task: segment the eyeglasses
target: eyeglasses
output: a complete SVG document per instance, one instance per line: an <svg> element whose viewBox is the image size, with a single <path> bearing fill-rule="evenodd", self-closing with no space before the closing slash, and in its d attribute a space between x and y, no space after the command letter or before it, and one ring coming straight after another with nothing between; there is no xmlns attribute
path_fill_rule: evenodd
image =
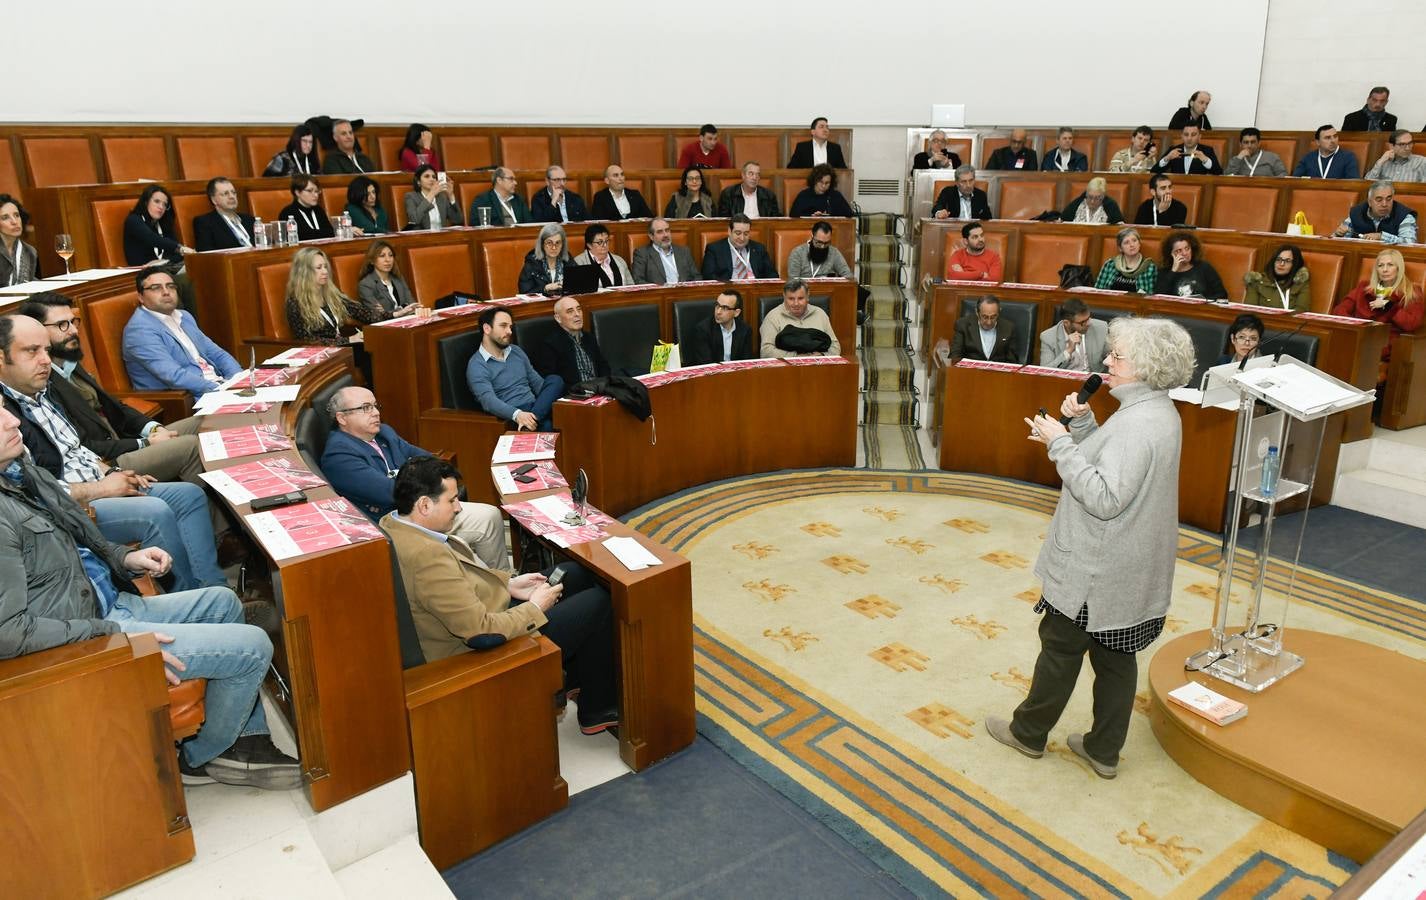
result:
<svg viewBox="0 0 1426 900"><path fill-rule="evenodd" d="M358 412L369 415L380 410L380 404L373 402L368 402L355 407L336 410L339 413L349 413Z"/></svg>
<svg viewBox="0 0 1426 900"><path fill-rule="evenodd" d="M596 246L608 246L611 242L607 239L595 239L589 243Z"/></svg>
<svg viewBox="0 0 1426 900"><path fill-rule="evenodd" d="M72 330L77 333L79 325L81 321L81 317L75 316L70 319L52 323L47 323L47 327L55 328L62 333L67 333Z"/></svg>
<svg viewBox="0 0 1426 900"><path fill-rule="evenodd" d="M1291 264L1294 262L1294 258L1291 256L1281 256L1275 258L1274 262L1281 264Z"/></svg>
<svg viewBox="0 0 1426 900"><path fill-rule="evenodd" d="M153 284L146 285L141 289L145 292L167 293L175 291L177 286L172 282L165 282L167 283Z"/></svg>
<svg viewBox="0 0 1426 900"><path fill-rule="evenodd" d="M1260 337L1254 334L1240 333L1232 337L1233 343L1252 344L1258 344L1260 341Z"/></svg>
<svg viewBox="0 0 1426 900"><path fill-rule="evenodd" d="M727 305L720 303L715 302L715 306L719 309L730 312L737 311L739 307L735 305Z"/></svg>

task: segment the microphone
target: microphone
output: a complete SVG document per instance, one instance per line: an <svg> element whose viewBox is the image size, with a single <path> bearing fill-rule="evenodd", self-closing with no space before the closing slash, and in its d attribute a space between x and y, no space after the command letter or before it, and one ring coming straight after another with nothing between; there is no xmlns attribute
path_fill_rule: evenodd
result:
<svg viewBox="0 0 1426 900"><path fill-rule="evenodd" d="M1096 373L1090 375L1079 390L1076 401L1081 404L1086 404L1102 385L1102 377ZM1059 418L1060 423L1067 428L1071 425L1072 417L1064 415Z"/></svg>
<svg viewBox="0 0 1426 900"><path fill-rule="evenodd" d="M1264 343L1259 346L1259 355L1263 355L1264 349L1277 343L1278 348L1274 354L1273 363L1278 364L1285 350L1286 342L1290 340L1302 331L1308 323L1309 320L1303 319L1293 331L1285 334L1280 334L1271 340Z"/></svg>

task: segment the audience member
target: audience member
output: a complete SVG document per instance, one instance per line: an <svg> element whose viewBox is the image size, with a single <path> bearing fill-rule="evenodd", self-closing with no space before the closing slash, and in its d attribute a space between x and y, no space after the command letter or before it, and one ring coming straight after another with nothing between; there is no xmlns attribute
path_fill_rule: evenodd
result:
<svg viewBox="0 0 1426 900"><path fill-rule="evenodd" d="M579 265L594 265L598 267L599 290L615 287L634 284L634 278L627 264L622 258L611 251L612 236L606 226L596 223L586 227L584 235L585 250L573 259Z"/></svg>
<svg viewBox="0 0 1426 900"><path fill-rule="evenodd" d="M742 319L743 299L739 290L727 289L716 297L712 316L699 321L695 326L693 337L686 347L681 348L682 365L687 366L757 358L752 344L750 327Z"/></svg>
<svg viewBox="0 0 1426 900"><path fill-rule="evenodd" d="M1409 130L1399 129L1391 132L1388 149L1364 176L1369 179L1396 182L1426 182L1426 158L1414 153L1414 137Z"/></svg>
<svg viewBox="0 0 1426 900"><path fill-rule="evenodd" d="M123 240L126 265L141 266L157 263L181 267L185 255L196 252L193 248L182 244L176 239L178 234L169 192L161 184L149 184L142 192L124 222Z"/></svg>
<svg viewBox="0 0 1426 900"><path fill-rule="evenodd" d="M946 260L945 280L967 280L997 282L1002 281L1002 259L996 251L988 249L983 223L971 220L961 227L962 244L954 250Z"/></svg>
<svg viewBox="0 0 1426 900"><path fill-rule="evenodd" d="M177 290L173 277L166 270L140 269L135 279L140 305L134 312L123 331L122 352L127 374L134 390L184 389L195 398L216 388L230 377L243 370L233 357L202 334L192 316L180 309Z"/></svg>
<svg viewBox="0 0 1426 900"><path fill-rule="evenodd" d="M988 170L1014 170L1033 171L1037 169L1038 158L1036 152L1027 145L1027 131L1021 127L1012 130L1007 146L997 148L991 155L985 166Z"/></svg>
<svg viewBox="0 0 1426 900"><path fill-rule="evenodd" d="M1185 297L1198 297L1213 300L1227 300L1227 293L1219 275L1210 263L1201 259L1201 249L1196 237L1186 232L1176 231L1170 233L1162 242L1162 258L1154 290L1155 294Z"/></svg>
<svg viewBox="0 0 1426 900"><path fill-rule="evenodd" d="M536 238L535 245L525 258L519 278L518 289L521 294L539 294L556 295L561 292L565 266L572 261L568 252L566 235L561 225L549 223L542 227Z"/></svg>
<svg viewBox="0 0 1426 900"><path fill-rule="evenodd" d="M1300 312L1310 311L1311 301L1310 274L1300 249L1295 244L1284 244L1277 248L1262 272L1251 271L1244 274L1243 279L1246 290L1243 302L1250 305L1274 307Z"/></svg>
<svg viewBox="0 0 1426 900"><path fill-rule="evenodd" d="M231 180L220 176L209 180L206 189L208 199L213 208L210 212L194 217L193 228L195 249L200 252L213 250L232 249L251 247L254 241L254 216L238 211L238 193Z"/></svg>
<svg viewBox="0 0 1426 900"><path fill-rule="evenodd" d="M1200 90L1194 92L1190 97L1187 106L1179 108L1172 116L1168 126L1168 130L1177 131L1188 125L1194 125L1202 131L1211 130L1211 125L1206 113L1212 98L1210 92Z"/></svg>
<svg viewBox="0 0 1426 900"><path fill-rule="evenodd" d="M1172 178L1165 174L1155 174L1150 177L1148 186L1152 196L1141 203L1136 213L1134 224L1141 225L1167 226L1171 227L1186 224L1188 216L1187 207L1181 202L1174 199Z"/></svg>
<svg viewBox="0 0 1426 900"><path fill-rule="evenodd" d="M626 175L622 167L616 164L605 167L604 180L606 187L595 194L592 199L591 214L594 219L615 221L636 218L651 218L653 214L638 189L626 188Z"/></svg>
<svg viewBox="0 0 1426 900"><path fill-rule="evenodd" d="M1017 363L1023 363L1015 354L1015 329L1013 321L1000 318L1000 302L995 296L985 295L977 301L974 314L963 315L956 321L950 353L952 364L964 359Z"/></svg>
<svg viewBox="0 0 1426 900"><path fill-rule="evenodd" d="M321 172L321 163L314 128L309 124L305 123L295 126L284 149L272 158L263 171L263 176L289 178L298 174L314 175Z"/></svg>
<svg viewBox="0 0 1426 900"><path fill-rule="evenodd" d="M153 633L164 652L164 674L170 684L193 678L207 679L204 720L196 736L182 743L178 751L180 776L185 784L221 782L277 790L292 790L302 786L301 766L272 745L258 691L269 667L273 648L263 629L244 624L242 606L226 586L141 598L127 581L134 574L162 575L173 563L169 553L151 545L135 550L106 539L53 477L26 460L19 436L20 421L8 412L0 413L0 522L0 555L10 561L0 598L0 658L11 658L117 632Z"/></svg>
<svg viewBox="0 0 1426 900"><path fill-rule="evenodd" d="M1107 182L1102 176L1096 176L1089 181L1084 192L1073 199L1060 215L1064 222L1095 224L1118 224L1124 221L1122 213L1115 200L1107 196Z"/></svg>
<svg viewBox="0 0 1426 900"><path fill-rule="evenodd" d="M460 473L447 462L433 457L417 457L405 463L397 474L393 490L395 509L382 518L379 525L391 540L423 653L428 663L453 656L492 639L496 642L541 633L561 649L565 696L578 689L578 717L582 733L592 735L615 728L619 722L613 621L609 594L586 569L568 560L560 565L564 579L555 586L547 582L554 569L512 577L507 569L486 567L460 537L449 534L464 505L458 499ZM531 715L550 714L547 707L528 710Z"/></svg>
<svg viewBox="0 0 1426 900"><path fill-rule="evenodd" d="M370 244L363 260L357 292L359 301L367 310L362 321L376 321L409 315L416 311L419 304L399 271L393 246L385 240L377 240Z"/></svg>
<svg viewBox="0 0 1426 900"><path fill-rule="evenodd" d="M799 279L789 279L783 286L783 303L769 310L760 324L760 357L767 358L813 355L820 356L841 356L841 348L827 313L809 302L807 285Z"/></svg>
<svg viewBox="0 0 1426 900"><path fill-rule="evenodd" d="M787 262L787 278L792 279L805 279L822 277L853 278L852 271L841 251L833 245L833 230L830 224L825 222L817 222L812 225L810 240L791 249Z"/></svg>
<svg viewBox="0 0 1426 900"><path fill-rule="evenodd" d="M971 164L963 164L955 170L955 184L942 189L933 207L932 214L934 218L942 219L949 218L979 220L989 220L994 218L989 206L986 192L975 186L976 169Z"/></svg>
<svg viewBox="0 0 1426 900"><path fill-rule="evenodd" d="M10 286L36 280L42 277L39 266L38 251L23 240L23 234L30 221L30 216L17 199L7 193L0 193L0 251L0 286Z"/></svg>
<svg viewBox="0 0 1426 900"><path fill-rule="evenodd" d="M1153 167L1157 172L1168 172L1180 174L1220 174L1222 170L1214 150L1206 145L1200 145L1200 130L1198 126L1190 124L1184 126L1181 131L1181 143L1170 148Z"/></svg>
<svg viewBox="0 0 1426 900"><path fill-rule="evenodd" d="M1347 216L1333 232L1332 236L1377 241L1389 244L1407 244L1416 243L1418 230L1416 212L1394 199L1394 187L1391 181L1377 181L1368 188L1366 201L1351 207Z"/></svg>
<svg viewBox="0 0 1426 900"><path fill-rule="evenodd" d="M1057 134L1057 145L1055 150L1047 152L1041 164L1041 170L1065 172L1074 171L1088 171L1089 166L1087 156L1073 147L1075 133L1072 127L1061 126Z"/></svg>
<svg viewBox="0 0 1426 900"><path fill-rule="evenodd" d="M700 168L695 166L684 167L679 190L670 199L664 210L664 217L671 219L694 218L711 218L714 213L715 205Z"/></svg>
<svg viewBox="0 0 1426 900"><path fill-rule="evenodd" d="M721 281L744 280L778 277L776 268L762 243L751 240L752 223L749 217L741 213L735 213L730 216L728 227L729 237L709 244L704 251L701 271L704 279Z"/></svg>
<svg viewBox="0 0 1426 900"><path fill-rule="evenodd" d="M1230 363L1242 363L1259 355L1259 347L1265 330L1262 320L1254 314L1246 313L1236 317L1230 326L1228 333L1226 351L1215 360L1214 365L1222 365Z"/></svg>
<svg viewBox="0 0 1426 900"><path fill-rule="evenodd" d="M423 165L428 165L438 172L446 171L440 156L434 148L434 138L432 130L424 124L414 123L407 128L399 156L399 164L402 171L415 173Z"/></svg>
<svg viewBox="0 0 1426 900"><path fill-rule="evenodd" d="M650 221L648 229L650 243L635 250L632 256L632 273L635 282L645 284L675 284L681 282L698 280L699 275L690 250L686 246L673 242L672 229L667 217L658 217Z"/></svg>
<svg viewBox="0 0 1426 900"><path fill-rule="evenodd" d="M916 154L913 159L913 170L930 169L958 169L962 164L959 155L947 148L947 137L944 131L938 129L932 132L929 138L927 149Z"/></svg>
<svg viewBox="0 0 1426 900"><path fill-rule="evenodd" d="M545 179L545 187L535 194L531 203L531 215L534 221L562 223L584 221L589 217L583 199L578 194L567 189L567 176L565 171L559 164L546 168Z"/></svg>
<svg viewBox="0 0 1426 900"><path fill-rule="evenodd" d="M780 206L774 194L769 190L760 186L761 170L759 163L749 161L742 166L742 180L737 184L731 185L722 191L719 200L717 212L718 217L730 217L735 214L742 214L751 219L762 217L777 217L781 215Z"/></svg>
<svg viewBox="0 0 1426 900"><path fill-rule="evenodd" d="M811 169L806 180L807 185L794 199L788 215L795 218L814 216L850 217L855 214L845 198L837 189L837 178L833 168L825 164L819 164Z"/></svg>
<svg viewBox="0 0 1426 900"><path fill-rule="evenodd" d="M1371 89L1362 109L1345 114L1341 130L1348 132L1379 131L1394 131L1397 125L1397 117L1385 110L1389 97L1389 89L1383 86L1376 86Z"/></svg>
<svg viewBox="0 0 1426 900"><path fill-rule="evenodd" d="M552 431L551 409L563 392L566 383L557 375L539 376L523 350L512 344L513 321L508 310L493 306L479 313L478 322L482 332L481 345L468 363L466 376L469 389L482 410L512 424L519 430Z"/></svg>
<svg viewBox="0 0 1426 900"><path fill-rule="evenodd" d="M465 225L464 218L455 197L455 185L450 180L439 177L437 170L429 164L419 165L413 175L413 190L406 192L403 199L407 221L407 230L438 230L443 227Z"/></svg>
<svg viewBox="0 0 1426 900"><path fill-rule="evenodd" d="M468 221L473 225L481 225L479 210L484 208L489 210L489 224L493 226L507 226L532 222L532 215L523 197L517 193L518 181L511 169L501 166L492 170L492 188L476 197L470 207Z"/></svg>
<svg viewBox="0 0 1426 900"><path fill-rule="evenodd" d="M335 147L327 153L323 163L323 174L342 174L355 175L377 171L378 167L367 155L362 152L354 132L364 124L362 120L335 119L332 123L332 140Z"/></svg>
<svg viewBox="0 0 1426 900"><path fill-rule="evenodd" d="M335 237L335 230L326 211L321 204L322 190L315 177L308 175L297 175L292 178L289 188L293 201L279 212L279 222L285 222L290 219L296 223L298 240L302 241Z"/></svg>
<svg viewBox="0 0 1426 900"><path fill-rule="evenodd" d="M360 235L370 235L383 234L390 231L388 214L380 202L378 184L368 176L361 174L352 180L347 189L347 202L345 210L351 219L354 233Z"/></svg>
<svg viewBox="0 0 1426 900"><path fill-rule="evenodd" d="M1328 179L1355 179L1359 177L1359 166L1355 155L1349 151L1341 151L1338 142L1339 134L1336 128L1329 124L1320 126L1314 132L1317 147L1298 161L1292 173L1293 177L1302 177Z"/></svg>
<svg viewBox="0 0 1426 900"><path fill-rule="evenodd" d="M847 168L840 145L830 141L830 131L826 117L818 117L810 124L810 139L797 143L787 167L791 169L809 168L825 164L835 169Z"/></svg>
<svg viewBox="0 0 1426 900"><path fill-rule="evenodd" d="M718 141L718 128L712 124L704 124L700 130L698 140L683 146L677 161L678 167L683 169L696 168L728 169L733 166L726 146Z"/></svg>
<svg viewBox="0 0 1426 900"><path fill-rule="evenodd" d="M380 405L371 391L361 386L348 386L339 390L331 397L322 411L334 425L321 454L320 468L334 490L376 522L394 509L394 481L398 471L408 459L433 456L430 452L407 442L390 426L382 422ZM464 503L451 524L448 534L457 536L472 548L480 562L488 568L501 568L509 565L504 521L498 508L484 503Z"/></svg>
<svg viewBox="0 0 1426 900"><path fill-rule="evenodd" d="M1058 322L1039 335L1039 365L1073 371L1102 373L1106 371L1104 360L1107 354L1108 338L1108 325L1105 321L1094 318L1085 302L1077 297L1069 297L1060 308Z"/></svg>
<svg viewBox="0 0 1426 900"><path fill-rule="evenodd" d="M610 376L611 369L593 334L583 330L584 321L582 308L577 297L567 296L555 300L552 310L553 317L559 328L531 349L536 370L547 375L557 376L564 387L571 388L575 385L595 378Z"/></svg>
<svg viewBox="0 0 1426 900"><path fill-rule="evenodd" d="M330 260L320 248L306 247L298 250L291 260L287 285L285 309L287 321L295 340L308 344L327 345L344 345L348 342L342 331L349 318L368 324L381 312L353 301L342 293L332 277Z"/></svg>
<svg viewBox="0 0 1426 900"><path fill-rule="evenodd" d="M1139 173L1151 170L1157 160L1156 148L1153 139L1153 131L1148 125L1140 125L1132 132L1130 145L1116 152L1111 160L1109 171L1113 173Z"/></svg>
<svg viewBox="0 0 1426 900"><path fill-rule="evenodd" d="M1378 252L1370 279L1362 281L1333 307L1332 314L1387 323L1391 330L1389 343L1383 348L1381 359L1383 365L1389 361L1393 344L1399 335L1415 333L1421 328L1426 307L1419 292L1410 280L1402 254L1395 247ZM1377 381L1385 381L1384 365Z"/></svg>
<svg viewBox="0 0 1426 900"><path fill-rule="evenodd" d="M1142 253L1141 237L1138 231L1130 226L1119 230L1116 235L1118 254L1104 262L1094 283L1097 289L1118 290L1147 294L1154 293L1158 270L1154 262Z"/></svg>
<svg viewBox="0 0 1426 900"><path fill-rule="evenodd" d="M1261 133L1257 128L1249 127L1240 131L1240 150L1228 162L1224 173L1231 176L1283 177L1288 174L1284 161L1274 152L1261 148Z"/></svg>

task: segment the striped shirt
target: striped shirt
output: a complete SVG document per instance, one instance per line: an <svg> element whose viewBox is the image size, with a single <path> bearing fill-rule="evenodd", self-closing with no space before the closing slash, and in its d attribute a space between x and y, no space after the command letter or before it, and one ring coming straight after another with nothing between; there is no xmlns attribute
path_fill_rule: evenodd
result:
<svg viewBox="0 0 1426 900"><path fill-rule="evenodd" d="M47 391L43 390L37 393L33 399L11 389L8 385L0 384L0 390L16 402L25 416L42 430L55 446L62 456L63 463L62 480L68 483L76 483L101 480L104 476L104 464L101 458L83 445L76 430L65 414L47 398Z"/></svg>

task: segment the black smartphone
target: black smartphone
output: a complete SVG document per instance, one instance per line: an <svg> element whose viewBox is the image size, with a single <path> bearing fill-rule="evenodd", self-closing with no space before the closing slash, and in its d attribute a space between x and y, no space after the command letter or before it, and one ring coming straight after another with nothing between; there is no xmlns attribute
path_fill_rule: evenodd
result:
<svg viewBox="0 0 1426 900"><path fill-rule="evenodd" d="M516 474L512 477L514 481L527 484L537 481L534 477L528 475Z"/></svg>
<svg viewBox="0 0 1426 900"><path fill-rule="evenodd" d="M556 586L560 584L564 578L567 571L567 566L561 565L555 568L548 577L546 583L551 586Z"/></svg>
<svg viewBox="0 0 1426 900"><path fill-rule="evenodd" d="M515 469L513 473L516 476L520 476L525 475L536 468L536 463L531 462L522 465Z"/></svg>
<svg viewBox="0 0 1426 900"><path fill-rule="evenodd" d="M255 513L307 501L307 497L303 491L294 491L288 493L271 497L257 499L251 502L250 509Z"/></svg>

